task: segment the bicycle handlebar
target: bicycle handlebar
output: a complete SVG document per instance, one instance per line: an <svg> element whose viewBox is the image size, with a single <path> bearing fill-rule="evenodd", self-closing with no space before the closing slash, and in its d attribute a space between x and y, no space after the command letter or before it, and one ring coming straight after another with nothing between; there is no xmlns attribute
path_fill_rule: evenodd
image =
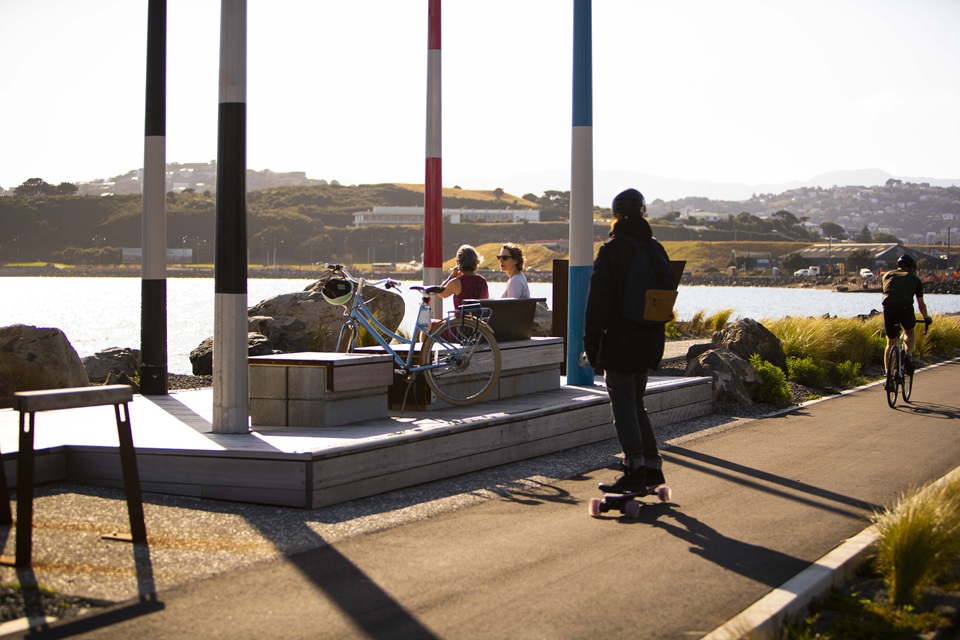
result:
<svg viewBox="0 0 960 640"><path fill-rule="evenodd" d="M402 286L400 282L389 278L385 278L380 280L364 280L364 284L375 286L382 286L386 289L400 288ZM359 282L359 279L350 274L343 264L324 263L325 268L339 273L352 282Z"/></svg>

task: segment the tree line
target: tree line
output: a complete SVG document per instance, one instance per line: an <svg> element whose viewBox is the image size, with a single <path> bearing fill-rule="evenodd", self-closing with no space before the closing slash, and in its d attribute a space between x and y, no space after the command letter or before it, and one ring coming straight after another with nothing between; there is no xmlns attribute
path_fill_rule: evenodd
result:
<svg viewBox="0 0 960 640"><path fill-rule="evenodd" d="M250 264L302 264L329 261L354 262L404 262L421 259L422 226L392 227L353 227L353 213L377 206L423 206L423 194L394 184L345 186L331 184L315 186L270 188L247 193L248 252ZM0 225L5 233L0 239L0 263L23 262L60 262L70 264L115 264L121 260L121 249L141 247L141 195L79 196L75 185L67 183L56 188L37 177L14 189L14 196L0 198ZM529 242L566 238L569 192L549 191L539 197L529 193L524 198L541 207L541 223L444 225L443 253L451 257L460 245L490 242ZM192 250L192 263L213 263L216 203L214 194L189 189L166 194L168 248ZM517 202L500 188L492 201L457 196L456 191L442 200L443 208L508 208Z"/></svg>

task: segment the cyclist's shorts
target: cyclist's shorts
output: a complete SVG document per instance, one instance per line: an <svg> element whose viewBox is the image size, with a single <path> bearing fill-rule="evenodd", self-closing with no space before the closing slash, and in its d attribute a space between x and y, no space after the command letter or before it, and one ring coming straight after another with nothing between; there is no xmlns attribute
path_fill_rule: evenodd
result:
<svg viewBox="0 0 960 640"><path fill-rule="evenodd" d="M886 305L883 307L884 325L885 331L887 336L895 339L900 336L901 327L906 331L913 330L916 325L916 319L913 306L893 305Z"/></svg>

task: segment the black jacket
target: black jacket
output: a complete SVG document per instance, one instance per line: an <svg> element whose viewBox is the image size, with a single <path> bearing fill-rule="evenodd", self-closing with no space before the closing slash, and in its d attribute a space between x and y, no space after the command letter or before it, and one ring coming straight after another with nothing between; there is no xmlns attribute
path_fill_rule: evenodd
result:
<svg viewBox="0 0 960 640"><path fill-rule="evenodd" d="M601 369L622 372L639 373L647 369L657 369L663 356L665 338L663 324L648 326L639 326L626 319L622 312L628 268L636 250L630 242L618 235L629 233L639 239L641 235L621 227L619 221L613 232L613 236L600 247L591 276L587 299L584 326L584 349L592 365ZM654 250L665 251L658 241L650 239L655 246ZM644 295L634 291L633 295Z"/></svg>

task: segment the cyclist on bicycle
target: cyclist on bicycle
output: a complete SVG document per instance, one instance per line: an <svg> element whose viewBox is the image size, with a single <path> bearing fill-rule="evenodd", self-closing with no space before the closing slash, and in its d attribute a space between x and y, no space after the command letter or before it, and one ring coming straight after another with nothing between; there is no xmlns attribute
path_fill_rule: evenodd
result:
<svg viewBox="0 0 960 640"><path fill-rule="evenodd" d="M887 338L887 343L884 355L884 367L888 367L890 352L895 349L900 335L901 327L906 337L906 347L907 355L904 365L905 372L912 375L913 371L912 357L916 340L916 320L913 304L914 297L916 297L918 308L925 321L929 324L930 320L923 297L923 285L916 273L917 264L914 258L907 254L902 254L897 261L898 269L886 272L882 277L883 305L884 326ZM887 378L887 385L891 384L892 371L885 371Z"/></svg>

